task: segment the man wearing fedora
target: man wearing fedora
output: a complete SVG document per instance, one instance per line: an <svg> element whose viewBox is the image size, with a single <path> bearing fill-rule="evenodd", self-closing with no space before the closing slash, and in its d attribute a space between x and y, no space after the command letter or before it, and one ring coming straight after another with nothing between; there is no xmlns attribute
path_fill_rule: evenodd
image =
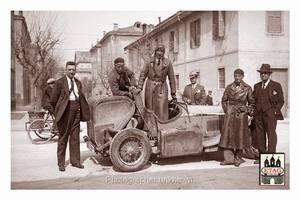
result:
<svg viewBox="0 0 300 200"><path fill-rule="evenodd" d="M276 153L277 138L276 129L277 124L277 120L283 120L283 116L281 112L281 109L284 104L284 100L282 88L281 84L270 79L270 75L272 74L271 68L269 64L262 64L260 70L256 70L260 73L261 81L255 84L253 93L255 101L255 107L253 115L257 134L257 139L258 149L260 153ZM259 161L255 161L255 165L259 163Z"/></svg>
<svg viewBox="0 0 300 200"><path fill-rule="evenodd" d="M194 72L191 72L189 77L191 83L185 86L184 91L182 97L183 101L189 105L206 105L206 98L205 87L197 83L197 80L198 74Z"/></svg>

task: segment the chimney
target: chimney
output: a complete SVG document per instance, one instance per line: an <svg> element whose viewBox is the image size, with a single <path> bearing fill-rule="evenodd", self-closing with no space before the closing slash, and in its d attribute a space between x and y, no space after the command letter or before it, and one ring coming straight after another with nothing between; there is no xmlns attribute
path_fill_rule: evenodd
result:
<svg viewBox="0 0 300 200"><path fill-rule="evenodd" d="M145 22L142 26L143 34L144 36L147 32L147 24Z"/></svg>
<svg viewBox="0 0 300 200"><path fill-rule="evenodd" d="M118 29L118 23L113 23L113 31L117 31Z"/></svg>
<svg viewBox="0 0 300 200"><path fill-rule="evenodd" d="M159 21L159 25L161 22L161 17L158 17Z"/></svg>
<svg viewBox="0 0 300 200"><path fill-rule="evenodd" d="M103 36L107 35L106 34L106 31L103 31Z"/></svg>

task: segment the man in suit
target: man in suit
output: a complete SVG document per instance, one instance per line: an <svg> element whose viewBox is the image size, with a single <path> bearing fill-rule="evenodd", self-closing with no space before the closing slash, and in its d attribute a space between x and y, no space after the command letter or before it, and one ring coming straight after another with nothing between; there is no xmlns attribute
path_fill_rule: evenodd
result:
<svg viewBox="0 0 300 200"><path fill-rule="evenodd" d="M271 68L269 64L262 64L260 70L257 70L260 74L261 81L254 85L254 93L253 91L255 102L256 102L254 112L253 114L257 136L258 149L260 153L276 153L277 138L276 129L277 124L277 120L283 120L283 116L281 112L281 109L284 104L284 100L282 88L281 84L270 79L270 75L272 74ZM266 145L266 134L268 139L268 145ZM259 160L254 162L258 165Z"/></svg>
<svg viewBox="0 0 300 200"><path fill-rule="evenodd" d="M54 114L54 111L50 103L50 100L52 92L53 86L56 80L53 78L51 78L47 80L47 86L44 91L42 98L42 108L49 111L52 114Z"/></svg>
<svg viewBox="0 0 300 200"><path fill-rule="evenodd" d="M197 83L197 79L198 75L199 74L191 72L189 77L191 83L185 86L184 91L182 97L183 101L189 105L206 105L206 95L204 86L201 85Z"/></svg>
<svg viewBox="0 0 300 200"><path fill-rule="evenodd" d="M82 91L82 83L78 79L74 78L76 73L76 69L75 62L71 61L66 63L66 75L57 80L54 85L52 92L51 99L51 104L54 109L55 116L55 120L57 123L59 134L57 150L57 163L60 171L65 171L65 158L67 143L69 139L70 162L72 166L81 169L85 167L80 163L80 141L79 137L80 127L80 121L88 121L90 118L90 111L89 106L86 100Z"/></svg>

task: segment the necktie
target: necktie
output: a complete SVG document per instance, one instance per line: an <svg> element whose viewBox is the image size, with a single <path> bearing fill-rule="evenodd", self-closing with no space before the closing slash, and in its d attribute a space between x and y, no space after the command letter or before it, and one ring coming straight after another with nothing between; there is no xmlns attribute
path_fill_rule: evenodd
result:
<svg viewBox="0 0 300 200"><path fill-rule="evenodd" d="M160 65L160 59L158 59L157 64L158 65Z"/></svg>
<svg viewBox="0 0 300 200"><path fill-rule="evenodd" d="M265 83L263 82L262 90L263 89L265 89Z"/></svg>
<svg viewBox="0 0 300 200"><path fill-rule="evenodd" d="M72 91L74 95L76 100L78 100L78 96L75 94L74 89L74 82L72 78L71 81L71 93Z"/></svg>

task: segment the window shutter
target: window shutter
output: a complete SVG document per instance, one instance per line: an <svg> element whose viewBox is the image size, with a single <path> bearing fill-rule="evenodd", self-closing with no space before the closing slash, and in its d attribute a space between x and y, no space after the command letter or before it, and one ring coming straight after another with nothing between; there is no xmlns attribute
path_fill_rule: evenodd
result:
<svg viewBox="0 0 300 200"><path fill-rule="evenodd" d="M218 12L217 11L213 11L213 38L215 41L218 37Z"/></svg>
<svg viewBox="0 0 300 200"><path fill-rule="evenodd" d="M174 51L175 53L179 52L179 31L177 28L174 32Z"/></svg>
<svg viewBox="0 0 300 200"><path fill-rule="evenodd" d="M169 36L169 47L170 47L169 51L172 52L174 51L174 31L170 31Z"/></svg>
<svg viewBox="0 0 300 200"><path fill-rule="evenodd" d="M268 11L268 33L281 33L281 11Z"/></svg>
<svg viewBox="0 0 300 200"><path fill-rule="evenodd" d="M199 18L196 22L196 31L197 29L196 36L196 46L200 46L200 42L201 32L201 19Z"/></svg>
<svg viewBox="0 0 300 200"><path fill-rule="evenodd" d="M219 11L218 15L219 19L218 21L219 23L218 30L219 28L218 33L218 37L220 38L224 38L225 34L225 11Z"/></svg>
<svg viewBox="0 0 300 200"><path fill-rule="evenodd" d="M194 22L191 22L190 25L190 46L192 49L195 45L195 40L194 42L195 36L195 29Z"/></svg>

